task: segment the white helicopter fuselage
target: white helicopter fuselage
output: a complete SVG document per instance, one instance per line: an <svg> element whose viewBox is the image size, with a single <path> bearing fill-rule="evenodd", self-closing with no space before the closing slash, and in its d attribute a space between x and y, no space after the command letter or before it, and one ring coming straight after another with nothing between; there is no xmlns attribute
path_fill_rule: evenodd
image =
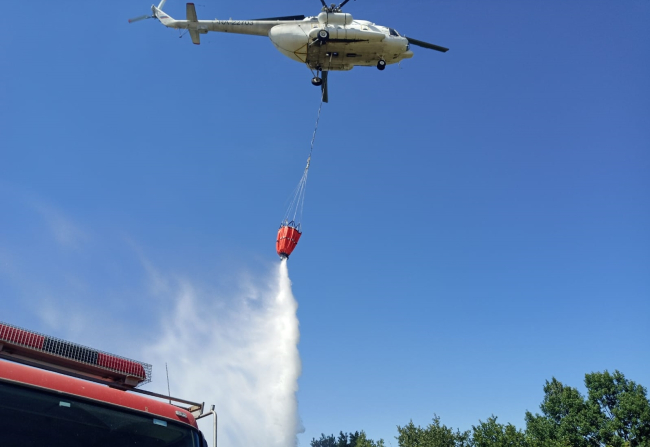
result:
<svg viewBox="0 0 650 447"><path fill-rule="evenodd" d="M350 23L323 23L320 19L305 19L304 23L280 25L273 27L269 32L269 37L277 49L286 56L296 61L306 63L311 69L320 68L325 71L340 70L349 70L356 66L375 66L379 60L384 60L388 64L393 64L412 57L413 53L409 48L408 40L389 28L382 27L366 21L354 21L349 14L335 13L321 13L330 17L336 15L350 17ZM318 41L318 33L325 29L328 33L328 39L324 42Z"/></svg>
<svg viewBox="0 0 650 447"><path fill-rule="evenodd" d="M413 56L408 39L399 35L395 30L366 21L354 20L350 14L337 12L321 12L317 17L308 17L303 20L278 21L266 20L197 20L193 5L188 4L188 20L175 20L156 7L152 6L153 15L169 28L188 29L195 45L200 42L200 33L217 32L267 36L281 53L294 60L306 64L310 69L324 71L349 70L356 66L376 66L380 60L388 64L394 64Z"/></svg>

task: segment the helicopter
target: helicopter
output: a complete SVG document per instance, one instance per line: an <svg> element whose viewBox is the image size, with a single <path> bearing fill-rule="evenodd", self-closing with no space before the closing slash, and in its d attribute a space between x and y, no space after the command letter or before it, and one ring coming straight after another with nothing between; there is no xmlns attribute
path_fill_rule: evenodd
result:
<svg viewBox="0 0 650 447"><path fill-rule="evenodd" d="M151 5L152 15L145 15L130 19L129 23L152 18L156 19L169 28L188 30L193 43L199 46L201 33L216 32L267 36L281 53L294 60L306 64L312 73L311 84L321 87L323 102L328 102L328 71L347 71L356 66L374 66L383 71L387 65L395 64L414 56L409 46L413 45L441 52L448 52L447 48L404 36L392 28L381 26L365 20L355 20L350 13L343 13L342 8L351 0L345 0L338 5L332 4L328 6L324 0L320 0L323 6L321 12L316 16L307 17L302 15L246 20L198 20L194 3L186 3L186 20L176 20L162 10L167 0L162 0L158 6Z"/></svg>

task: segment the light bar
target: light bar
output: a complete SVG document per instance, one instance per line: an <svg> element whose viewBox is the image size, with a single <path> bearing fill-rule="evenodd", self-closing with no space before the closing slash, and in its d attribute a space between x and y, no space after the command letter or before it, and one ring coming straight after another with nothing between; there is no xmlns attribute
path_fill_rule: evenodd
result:
<svg viewBox="0 0 650 447"><path fill-rule="evenodd" d="M128 387L134 387L142 385L151 381L151 365L104 352L77 344L23 329L12 325L0 322L0 356L20 361L26 361L38 365L58 367L81 376L88 375L96 379L119 383Z"/></svg>

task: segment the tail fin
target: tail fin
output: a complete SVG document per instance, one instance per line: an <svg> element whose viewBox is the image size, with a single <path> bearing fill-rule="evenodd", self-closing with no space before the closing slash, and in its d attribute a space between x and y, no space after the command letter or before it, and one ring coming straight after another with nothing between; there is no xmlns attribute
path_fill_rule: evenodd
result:
<svg viewBox="0 0 650 447"><path fill-rule="evenodd" d="M152 5L151 10L152 8L153 16L156 17L164 26L170 26L175 20L167 14L162 10L163 7L167 0L162 0L158 6Z"/></svg>
<svg viewBox="0 0 650 447"><path fill-rule="evenodd" d="M194 3L186 3L186 9L187 21L177 21L161 10L167 0L162 0L158 6L152 5L153 16L157 18L162 24L168 27L180 29L187 29L194 44L200 44L200 34L205 34L208 32L207 25L200 24L198 20Z"/></svg>

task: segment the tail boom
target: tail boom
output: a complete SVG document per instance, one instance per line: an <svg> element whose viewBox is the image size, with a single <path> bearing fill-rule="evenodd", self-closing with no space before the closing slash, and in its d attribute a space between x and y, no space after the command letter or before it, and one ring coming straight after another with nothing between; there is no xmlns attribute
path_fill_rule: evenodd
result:
<svg viewBox="0 0 650 447"><path fill-rule="evenodd" d="M167 27L175 29L187 29L190 33L195 44L199 43L199 35L211 32L223 32L237 34L257 35L267 37L271 28L280 24L289 23L296 23L296 20L217 20L198 20L194 3L187 3L186 8L187 20L176 20L163 11L162 8L166 0L163 0L158 6L152 5L153 16L157 18L161 23Z"/></svg>

